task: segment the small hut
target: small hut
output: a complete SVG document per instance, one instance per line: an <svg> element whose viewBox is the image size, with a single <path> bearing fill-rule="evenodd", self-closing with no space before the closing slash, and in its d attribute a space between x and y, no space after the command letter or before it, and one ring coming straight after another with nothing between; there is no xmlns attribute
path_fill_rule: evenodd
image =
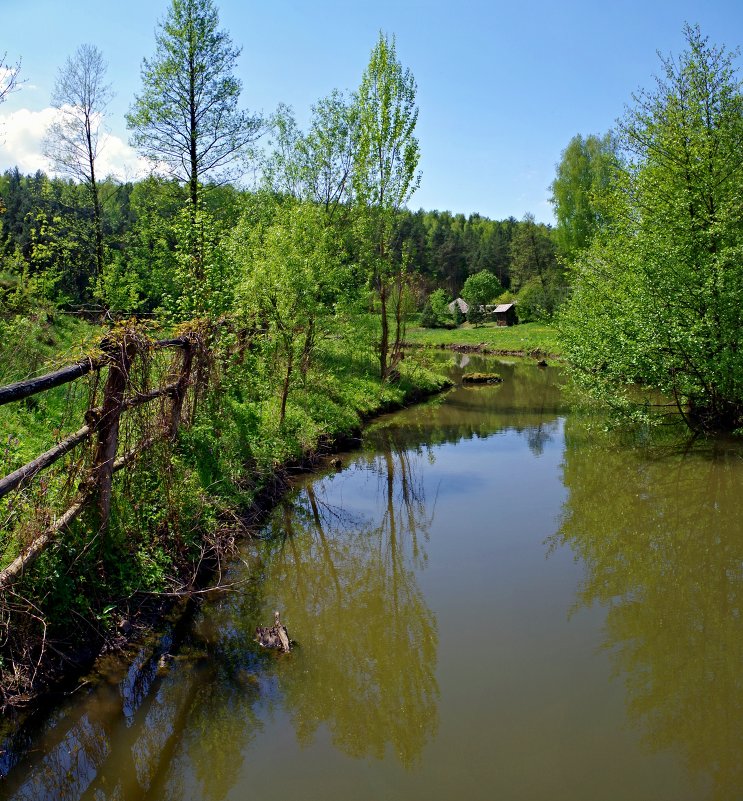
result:
<svg viewBox="0 0 743 801"><path fill-rule="evenodd" d="M516 324L516 312L514 303L504 303L496 306L493 312L493 315L498 326L510 326Z"/></svg>
<svg viewBox="0 0 743 801"><path fill-rule="evenodd" d="M448 304L447 308L451 314L455 314L455 309L458 307L462 314L465 315L468 313L470 306L462 298L458 297L455 300Z"/></svg>

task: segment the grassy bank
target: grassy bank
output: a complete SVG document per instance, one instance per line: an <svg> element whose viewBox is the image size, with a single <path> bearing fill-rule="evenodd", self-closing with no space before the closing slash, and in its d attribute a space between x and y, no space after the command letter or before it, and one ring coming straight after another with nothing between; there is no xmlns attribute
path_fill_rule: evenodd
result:
<svg viewBox="0 0 743 801"><path fill-rule="evenodd" d="M111 519L105 532L98 526L95 509L88 510L45 550L2 601L0 661L0 704L11 705L88 664L97 653L147 624L169 599L188 592L223 556L255 506L276 498L291 471L307 466L315 453L356 432L367 418L442 389L447 381L411 358L402 363L399 383L380 383L377 358L369 344L374 334L345 323L318 342L308 371L294 373L283 422L280 415L281 362L273 341L256 336L245 349L235 349L228 336L210 351L208 386L175 442L163 440L139 456L135 468L116 475ZM79 426L95 381L87 378L0 410L0 432L6 445L0 465L0 474L7 474ZM2 534L2 564L6 564L72 501L90 458L74 452L24 490L0 500L0 512L7 523ZM79 327L62 337L52 321L45 323L44 337L61 345L34 369L35 373L76 360L88 346L78 341L95 332ZM128 415L123 442L135 443L159 424L157 403L151 411ZM154 361L147 367L153 374L163 369Z"/></svg>
<svg viewBox="0 0 743 801"><path fill-rule="evenodd" d="M557 332L554 326L541 323L526 323L508 327L500 327L491 322L475 327L467 322L455 329L426 329L418 327L410 327L407 332L406 340L412 344L433 347L445 347L457 345L476 346L480 345L489 350L506 353L520 353L558 357L562 355L562 350L557 337Z"/></svg>

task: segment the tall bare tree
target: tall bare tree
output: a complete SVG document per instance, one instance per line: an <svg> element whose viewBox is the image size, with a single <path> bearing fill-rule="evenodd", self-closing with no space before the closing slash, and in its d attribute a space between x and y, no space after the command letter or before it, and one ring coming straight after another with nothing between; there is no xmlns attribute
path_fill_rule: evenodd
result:
<svg viewBox="0 0 743 801"><path fill-rule="evenodd" d="M103 269L103 229L101 203L95 165L105 141L103 119L108 104L112 97L111 86L105 82L107 66L100 51L94 45L82 44L60 69L51 98L51 103L58 111L57 118L48 129L44 142L45 153L57 171L85 184L89 190L93 214L96 276L100 276Z"/></svg>
<svg viewBox="0 0 743 801"><path fill-rule="evenodd" d="M4 52L0 58L0 104L4 101L8 95L16 89L18 85L18 79L21 64L20 60L13 64L9 63L7 59L7 52Z"/></svg>

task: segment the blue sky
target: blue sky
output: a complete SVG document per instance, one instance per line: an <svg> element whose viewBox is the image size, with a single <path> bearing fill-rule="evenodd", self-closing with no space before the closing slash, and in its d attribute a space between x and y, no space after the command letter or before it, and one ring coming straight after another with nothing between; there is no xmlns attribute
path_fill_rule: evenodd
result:
<svg viewBox="0 0 743 801"><path fill-rule="evenodd" d="M654 0L619 2L490 2L320 0L313 2L217 0L222 25L243 50L239 64L244 107L270 114L280 101L292 105L300 124L306 122L311 104L334 88L355 89L380 30L396 35L398 56L413 71L418 85L422 183L410 206L466 213L477 212L498 219L532 212L539 221L552 221L548 187L561 153L573 135L606 132L639 88L650 87L661 66L656 52L677 53L683 49L682 23L698 23L713 42L733 49L743 42L743 1ZM24 87L0 107L0 171L18 163L23 172L41 165L38 138L48 119L49 98L58 68L80 43L97 44L109 64L109 79L116 94L106 119L112 135L105 153L111 167L133 175L134 157L128 148L124 115L139 87L141 59L153 55L155 25L165 14L169 0L0 0L2 23L0 47L12 61L21 56Z"/></svg>

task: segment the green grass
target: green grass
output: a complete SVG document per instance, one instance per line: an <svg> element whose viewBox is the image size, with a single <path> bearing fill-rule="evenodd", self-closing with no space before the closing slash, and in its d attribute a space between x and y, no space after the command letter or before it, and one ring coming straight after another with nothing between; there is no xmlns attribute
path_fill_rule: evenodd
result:
<svg viewBox="0 0 743 801"><path fill-rule="evenodd" d="M498 351L531 353L538 350L541 355L559 356L563 353L557 337L557 332L554 326L542 323L526 323L508 327L501 327L489 322L474 328L470 323L465 323L456 329L425 329L417 327L410 327L407 332L406 339L410 343L434 347L458 345L476 346L481 345L490 350Z"/></svg>

